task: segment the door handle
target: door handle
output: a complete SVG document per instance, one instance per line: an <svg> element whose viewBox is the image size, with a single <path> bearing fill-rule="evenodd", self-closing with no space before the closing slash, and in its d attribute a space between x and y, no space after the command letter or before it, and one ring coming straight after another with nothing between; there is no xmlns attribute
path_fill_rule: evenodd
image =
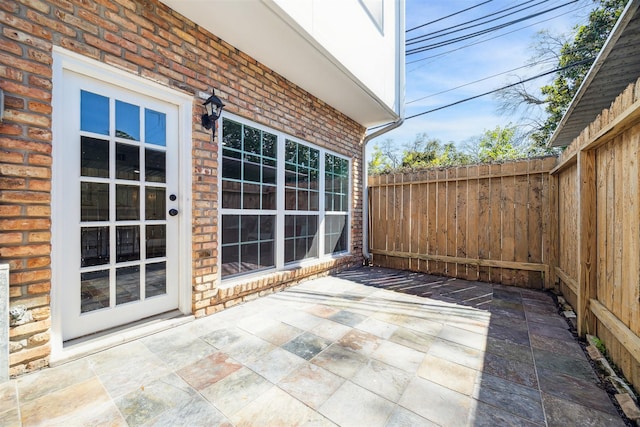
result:
<svg viewBox="0 0 640 427"><path fill-rule="evenodd" d="M176 216L178 214L178 210L173 208L169 210L169 215L172 216Z"/></svg>

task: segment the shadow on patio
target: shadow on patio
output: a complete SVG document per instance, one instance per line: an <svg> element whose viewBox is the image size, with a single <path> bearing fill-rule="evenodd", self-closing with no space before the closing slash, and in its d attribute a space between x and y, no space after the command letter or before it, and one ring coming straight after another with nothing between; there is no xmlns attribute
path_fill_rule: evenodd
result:
<svg viewBox="0 0 640 427"><path fill-rule="evenodd" d="M314 280L195 321L107 350L68 364L27 375L0 386L0 425L208 425L265 426L311 425L374 426L624 425L563 318L558 315L552 296L542 292L378 268L358 268Z"/></svg>

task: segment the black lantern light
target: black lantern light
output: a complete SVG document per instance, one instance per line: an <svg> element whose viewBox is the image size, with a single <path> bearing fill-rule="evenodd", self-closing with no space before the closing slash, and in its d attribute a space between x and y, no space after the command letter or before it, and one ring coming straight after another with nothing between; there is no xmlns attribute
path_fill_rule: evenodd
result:
<svg viewBox="0 0 640 427"><path fill-rule="evenodd" d="M225 105L215 94L215 90L212 90L212 94L204 103L206 113L201 116L202 126L206 129L210 129L214 128L213 133L214 138L215 136L215 127L217 126L216 121L220 116L223 109Z"/></svg>

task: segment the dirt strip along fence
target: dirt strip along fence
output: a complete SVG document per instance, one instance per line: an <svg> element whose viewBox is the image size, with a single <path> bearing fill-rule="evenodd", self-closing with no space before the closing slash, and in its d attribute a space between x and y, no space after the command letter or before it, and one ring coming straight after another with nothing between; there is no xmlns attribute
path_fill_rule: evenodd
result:
<svg viewBox="0 0 640 427"><path fill-rule="evenodd" d="M617 98L609 109L603 111L563 153L551 174L552 186L557 186L557 205L552 207L557 223L558 261L552 272L557 278L561 292L575 309L580 333L597 335L604 343L610 357L636 389L640 389L640 152L640 79L635 85L631 85Z"/></svg>
<svg viewBox="0 0 640 427"><path fill-rule="evenodd" d="M556 157L547 157L497 164L486 164L420 171L413 173L369 176L370 248L374 265L446 276L540 289L552 286L549 280L550 193L549 172L556 164Z"/></svg>

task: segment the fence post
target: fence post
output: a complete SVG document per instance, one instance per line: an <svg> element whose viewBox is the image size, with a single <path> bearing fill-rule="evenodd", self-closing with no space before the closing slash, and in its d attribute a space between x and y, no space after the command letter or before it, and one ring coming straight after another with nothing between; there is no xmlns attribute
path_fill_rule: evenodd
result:
<svg viewBox="0 0 640 427"><path fill-rule="evenodd" d="M548 259L547 263L548 267L548 273L546 278L545 276L545 289L554 289L557 283L556 268L558 264L559 229L559 223L558 218L559 214L558 209L558 175L549 173L548 178L549 204L548 208L550 213L548 227L549 238Z"/></svg>
<svg viewBox="0 0 640 427"><path fill-rule="evenodd" d="M596 187L595 164L595 151L579 149L577 156L579 194L578 223L578 301L577 326L579 335L583 336L587 333L595 334L595 320L589 309L589 301L597 296L596 219Z"/></svg>

